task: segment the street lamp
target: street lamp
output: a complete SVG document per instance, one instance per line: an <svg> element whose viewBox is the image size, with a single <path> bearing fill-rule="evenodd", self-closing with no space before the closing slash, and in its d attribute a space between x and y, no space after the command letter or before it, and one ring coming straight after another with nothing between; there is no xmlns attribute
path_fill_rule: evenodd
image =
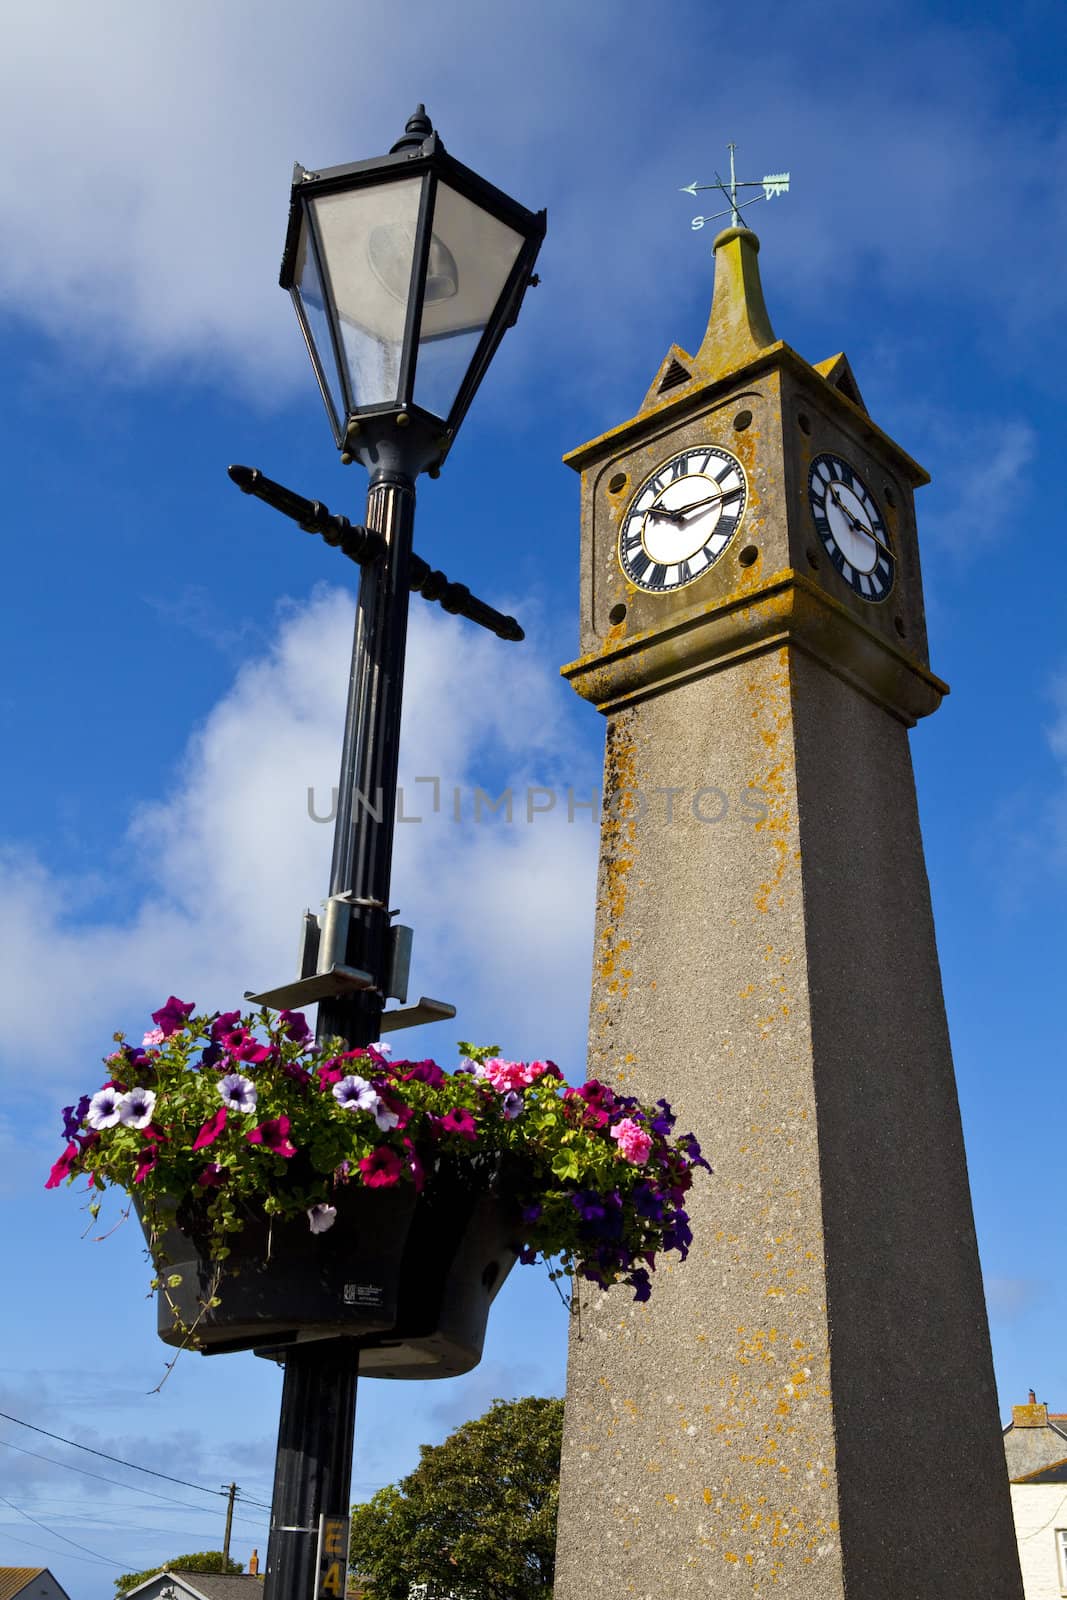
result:
<svg viewBox="0 0 1067 1600"><path fill-rule="evenodd" d="M361 567L328 896L322 918L306 917L297 979L248 998L276 1009L318 1004L317 1039L341 1038L353 1049L378 1041L383 1031L454 1014L454 1007L431 1001L385 1011L388 997L405 1002L410 931L391 925L390 885L409 592L416 590L507 640L522 640L522 629L412 552L416 477L423 471L436 476L503 334L516 319L545 230L545 212L531 213L446 153L421 104L387 157L317 172L296 167L280 281L291 293L343 463L358 459L370 472L365 524L359 528L247 467L230 467L232 480L323 537ZM475 1364L500 1263L486 1261L459 1292L438 1287L418 1316L385 1335L341 1337L293 1307L293 1330L284 1346L260 1349L285 1364L264 1600L302 1600L338 1592L336 1550L348 1517L356 1391L360 1365L383 1376L450 1376Z"/></svg>
<svg viewBox="0 0 1067 1600"><path fill-rule="evenodd" d="M295 167L289 226L279 282L291 292L338 447L371 469L393 466L412 476L423 469L438 471L505 330L514 322L545 232L545 212L532 213L447 154L421 104L387 157L314 172Z"/></svg>

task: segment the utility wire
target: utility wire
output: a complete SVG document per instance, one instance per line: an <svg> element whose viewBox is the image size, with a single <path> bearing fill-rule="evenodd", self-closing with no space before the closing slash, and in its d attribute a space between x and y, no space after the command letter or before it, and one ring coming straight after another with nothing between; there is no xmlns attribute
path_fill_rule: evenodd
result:
<svg viewBox="0 0 1067 1600"><path fill-rule="evenodd" d="M6 1543L12 1543L70 1561L76 1561L82 1564L111 1564L108 1558L100 1557L76 1556L72 1557L65 1551L59 1552L50 1547L42 1546L37 1542L23 1540L16 1537L6 1531L6 1524L5 1526L4 1537Z"/></svg>
<svg viewBox="0 0 1067 1600"><path fill-rule="evenodd" d="M50 1536L70 1545L74 1548L92 1556L97 1560L122 1568L129 1573L138 1570L125 1563L102 1556L99 1552L93 1551L59 1533L20 1508L4 1496L0 1495L0 1501L8 1506L18 1514L40 1528Z"/></svg>
<svg viewBox="0 0 1067 1600"><path fill-rule="evenodd" d="M131 1462L56 1434L0 1411L0 1418L16 1424L54 1440L112 1462L196 1491L227 1499L227 1491L222 1489L212 1489Z"/></svg>
<svg viewBox="0 0 1067 1600"><path fill-rule="evenodd" d="M159 1491L150 1490L119 1480L114 1479L36 1452L29 1451L6 1440L0 1440L0 1445L37 1460L72 1471L113 1486L117 1486L167 1504L171 1504L204 1515L210 1515L207 1509L163 1494ZM262 1526L262 1520L241 1517L236 1519L254 1526ZM239 1498L243 1503L252 1506L259 1504ZM271 1508L263 1506L264 1511Z"/></svg>

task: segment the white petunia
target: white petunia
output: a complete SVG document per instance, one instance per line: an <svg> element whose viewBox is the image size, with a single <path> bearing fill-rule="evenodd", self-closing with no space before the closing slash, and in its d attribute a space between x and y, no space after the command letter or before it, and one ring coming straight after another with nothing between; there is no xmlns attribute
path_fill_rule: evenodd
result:
<svg viewBox="0 0 1067 1600"><path fill-rule="evenodd" d="M307 1213L309 1220L310 1230L314 1233L323 1233L333 1226L337 1215L336 1207L325 1203L317 1203L308 1209Z"/></svg>
<svg viewBox="0 0 1067 1600"><path fill-rule="evenodd" d="M376 1113L379 1103L378 1096L372 1085L361 1076L352 1074L345 1077L333 1086L332 1092L339 1105L348 1110L366 1110Z"/></svg>
<svg viewBox="0 0 1067 1600"><path fill-rule="evenodd" d="M98 1131L113 1127L120 1121L120 1105L123 1097L115 1087L109 1086L97 1092L91 1099L86 1118L89 1127Z"/></svg>
<svg viewBox="0 0 1067 1600"><path fill-rule="evenodd" d="M152 1119L156 1098L155 1091L138 1085L126 1093L118 1103L118 1119L123 1125L136 1129L142 1129L148 1126Z"/></svg>
<svg viewBox="0 0 1067 1600"><path fill-rule="evenodd" d="M239 1112L250 1112L255 1109L257 1100L257 1091L251 1080L239 1073L231 1073L222 1078L218 1085L220 1095L225 1106Z"/></svg>

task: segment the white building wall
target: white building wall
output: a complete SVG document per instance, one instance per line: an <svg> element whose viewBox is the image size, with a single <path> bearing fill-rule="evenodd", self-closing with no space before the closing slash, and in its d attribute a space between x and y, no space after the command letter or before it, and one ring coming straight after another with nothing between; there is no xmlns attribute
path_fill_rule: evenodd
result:
<svg viewBox="0 0 1067 1600"><path fill-rule="evenodd" d="M1057 1548L1057 1530L1067 1530L1067 1484L1039 1485L1012 1483L1011 1496L1026 1600L1059 1600L1067 1594L1067 1586L1061 1580L1061 1566Z"/></svg>

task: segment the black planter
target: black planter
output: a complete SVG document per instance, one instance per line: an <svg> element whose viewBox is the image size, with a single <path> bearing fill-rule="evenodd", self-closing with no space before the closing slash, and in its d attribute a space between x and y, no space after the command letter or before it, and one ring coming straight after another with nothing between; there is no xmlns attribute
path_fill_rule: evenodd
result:
<svg viewBox="0 0 1067 1600"><path fill-rule="evenodd" d="M160 1275L181 1274L181 1284L158 1293L158 1332L173 1347L189 1342L184 1328L195 1326L195 1338L205 1355L253 1349L260 1355L279 1358L296 1343L345 1337L360 1342L360 1375L414 1379L455 1376L470 1370L480 1361L489 1307L515 1261L519 1244L516 1211L470 1166L438 1169L418 1196L410 1183L374 1190L351 1184L336 1195L337 1220L326 1233L312 1234L305 1218L269 1224L263 1216L251 1216L243 1231L230 1237L231 1250L215 1292L221 1303L201 1315L201 1301L210 1294L216 1269L202 1227L179 1211L161 1239Z"/></svg>

